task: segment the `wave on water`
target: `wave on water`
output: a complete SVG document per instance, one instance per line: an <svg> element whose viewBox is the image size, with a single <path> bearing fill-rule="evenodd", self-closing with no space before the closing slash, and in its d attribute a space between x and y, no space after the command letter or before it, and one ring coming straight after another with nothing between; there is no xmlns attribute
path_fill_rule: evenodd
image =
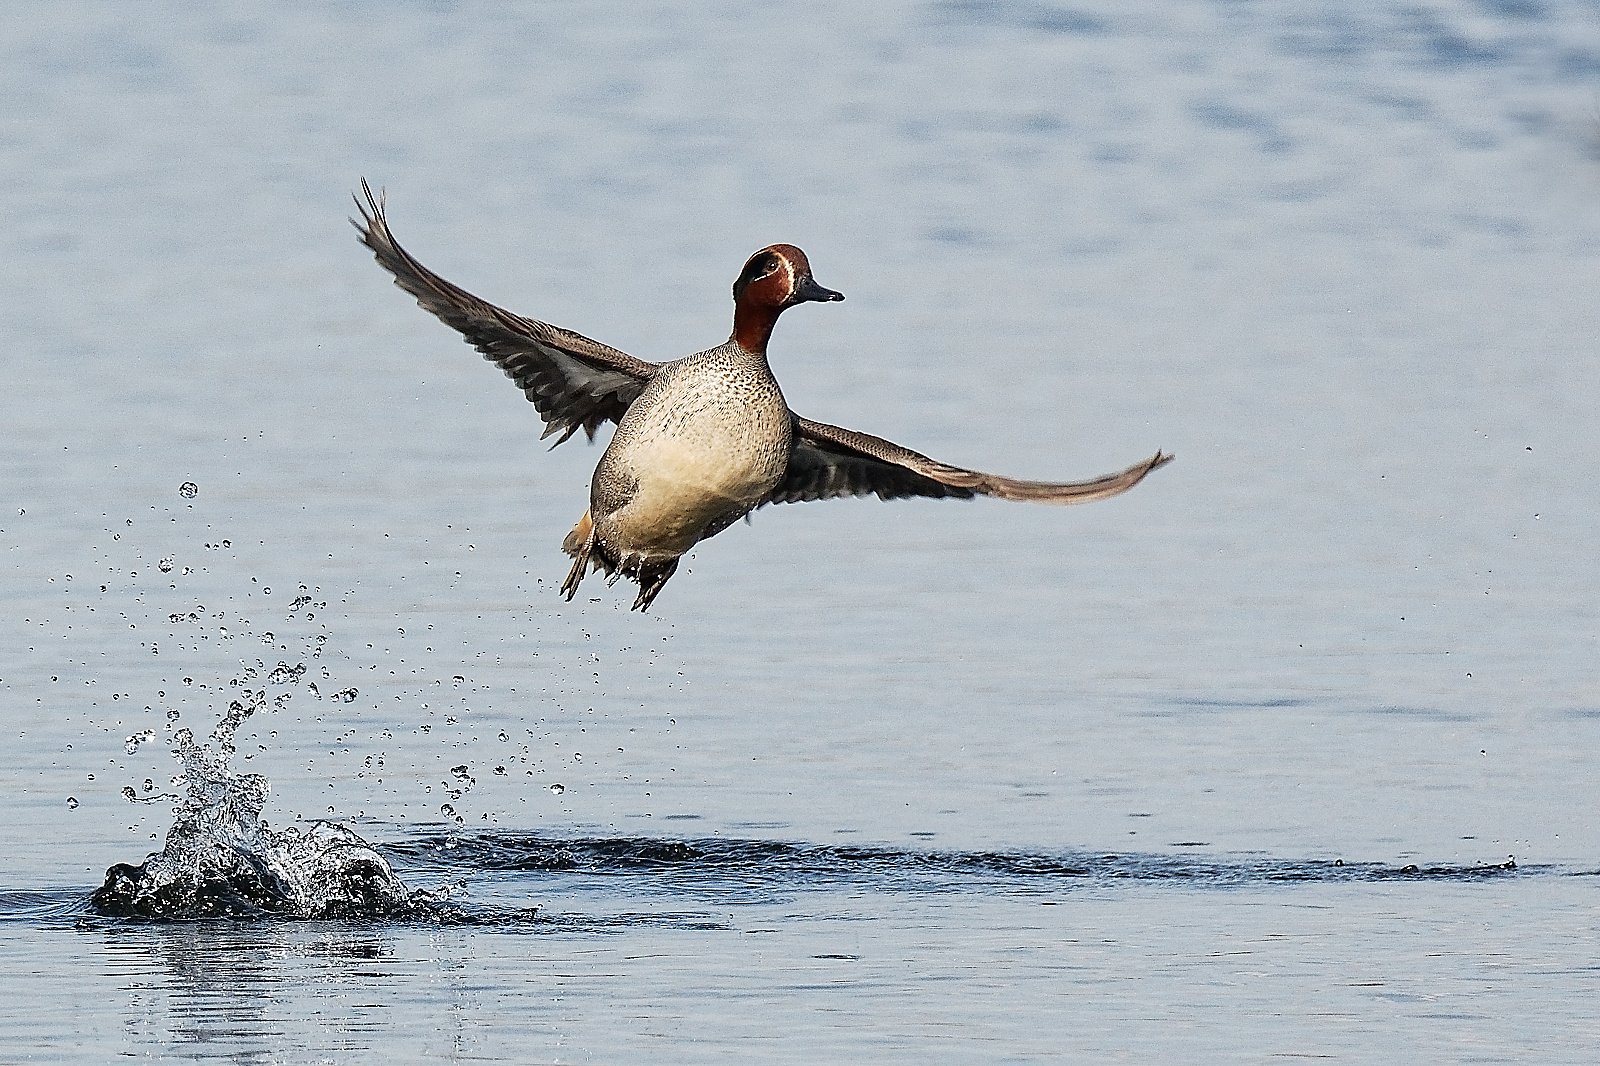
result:
<svg viewBox="0 0 1600 1066"><path fill-rule="evenodd" d="M1549 871L1548 867L1520 867L1511 859L1499 864L1422 866L1331 860L1255 859L1231 862L1152 853L945 851L862 846L834 846L758 839L564 838L492 830L484 833L428 836L386 845L387 852L408 864L441 872L564 871L601 876L664 874L746 884L769 883L799 888L849 882L886 890L1057 889L1127 881L1223 888L1278 884L1432 880L1461 881Z"/></svg>
<svg viewBox="0 0 1600 1066"><path fill-rule="evenodd" d="M504 831L423 835L374 847L346 827L319 821L304 831L273 832L241 796L256 794L247 785L226 796L213 795L197 809L186 803L162 851L138 867L115 865L90 900L91 909L105 917L158 919L233 918L365 919L398 922L592 924L683 924L683 915L629 914L603 919L464 906L450 900L450 889L408 891L390 864L453 883L512 873L586 876L668 882L689 895L738 888L785 892L844 887L875 892L987 892L1041 894L1137 885L1219 889L1368 882L1461 882L1556 873L1553 867L1504 864L1403 866L1374 862L1260 859L1232 862L1148 853L938 851L821 845L756 839L619 837L567 838Z"/></svg>

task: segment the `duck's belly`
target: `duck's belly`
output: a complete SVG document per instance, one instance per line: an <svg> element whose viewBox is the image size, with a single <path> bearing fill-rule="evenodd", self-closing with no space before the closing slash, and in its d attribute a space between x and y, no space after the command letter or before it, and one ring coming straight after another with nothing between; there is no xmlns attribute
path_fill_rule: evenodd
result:
<svg viewBox="0 0 1600 1066"><path fill-rule="evenodd" d="M788 435L760 431L761 427L721 417L714 426L684 426L681 409L675 418L638 426L619 455L609 457L633 491L613 511L602 508L601 535L621 551L675 556L688 550L711 524L741 516L763 500L780 479L787 465Z"/></svg>

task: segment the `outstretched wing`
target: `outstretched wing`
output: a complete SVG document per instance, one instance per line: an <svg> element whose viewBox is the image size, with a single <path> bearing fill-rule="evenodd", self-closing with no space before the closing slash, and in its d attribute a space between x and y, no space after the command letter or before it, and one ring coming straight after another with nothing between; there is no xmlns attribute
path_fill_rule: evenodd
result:
<svg viewBox="0 0 1600 1066"><path fill-rule="evenodd" d="M794 447L786 474L767 499L772 503L797 502L874 494L885 500L915 496L969 498L981 494L1006 499L1062 504L1084 503L1111 497L1131 489L1151 471L1175 458L1163 451L1120 472L1085 481L1057 483L1018 480L951 466L875 436L794 416Z"/></svg>
<svg viewBox="0 0 1600 1066"><path fill-rule="evenodd" d="M356 200L362 221L351 220L361 238L400 287L415 297L420 306L460 333L522 389L547 424L543 437L561 431L560 444L582 427L591 441L603 422L618 422L658 367L573 332L512 313L480 299L432 273L396 242L387 223L382 198L375 198L364 178L361 184L366 203Z"/></svg>

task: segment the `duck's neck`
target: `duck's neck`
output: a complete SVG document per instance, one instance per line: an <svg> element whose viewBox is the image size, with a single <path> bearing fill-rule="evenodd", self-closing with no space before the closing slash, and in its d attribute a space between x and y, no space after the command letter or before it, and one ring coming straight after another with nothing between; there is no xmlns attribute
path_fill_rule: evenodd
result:
<svg viewBox="0 0 1600 1066"><path fill-rule="evenodd" d="M782 308L741 302L735 311L732 340L745 351L764 358L769 340Z"/></svg>

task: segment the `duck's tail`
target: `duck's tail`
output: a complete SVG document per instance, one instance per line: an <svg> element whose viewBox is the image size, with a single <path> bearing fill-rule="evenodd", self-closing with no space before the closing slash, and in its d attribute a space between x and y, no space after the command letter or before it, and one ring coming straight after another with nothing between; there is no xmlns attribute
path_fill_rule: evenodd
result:
<svg viewBox="0 0 1600 1066"><path fill-rule="evenodd" d="M651 558L635 552L620 558L614 550L596 537L592 513L587 510L563 541L563 551L575 560L560 590L569 602L573 599L580 584L591 570L604 570L612 583L621 575L637 580L641 591L631 609L645 611L677 568L678 558Z"/></svg>

